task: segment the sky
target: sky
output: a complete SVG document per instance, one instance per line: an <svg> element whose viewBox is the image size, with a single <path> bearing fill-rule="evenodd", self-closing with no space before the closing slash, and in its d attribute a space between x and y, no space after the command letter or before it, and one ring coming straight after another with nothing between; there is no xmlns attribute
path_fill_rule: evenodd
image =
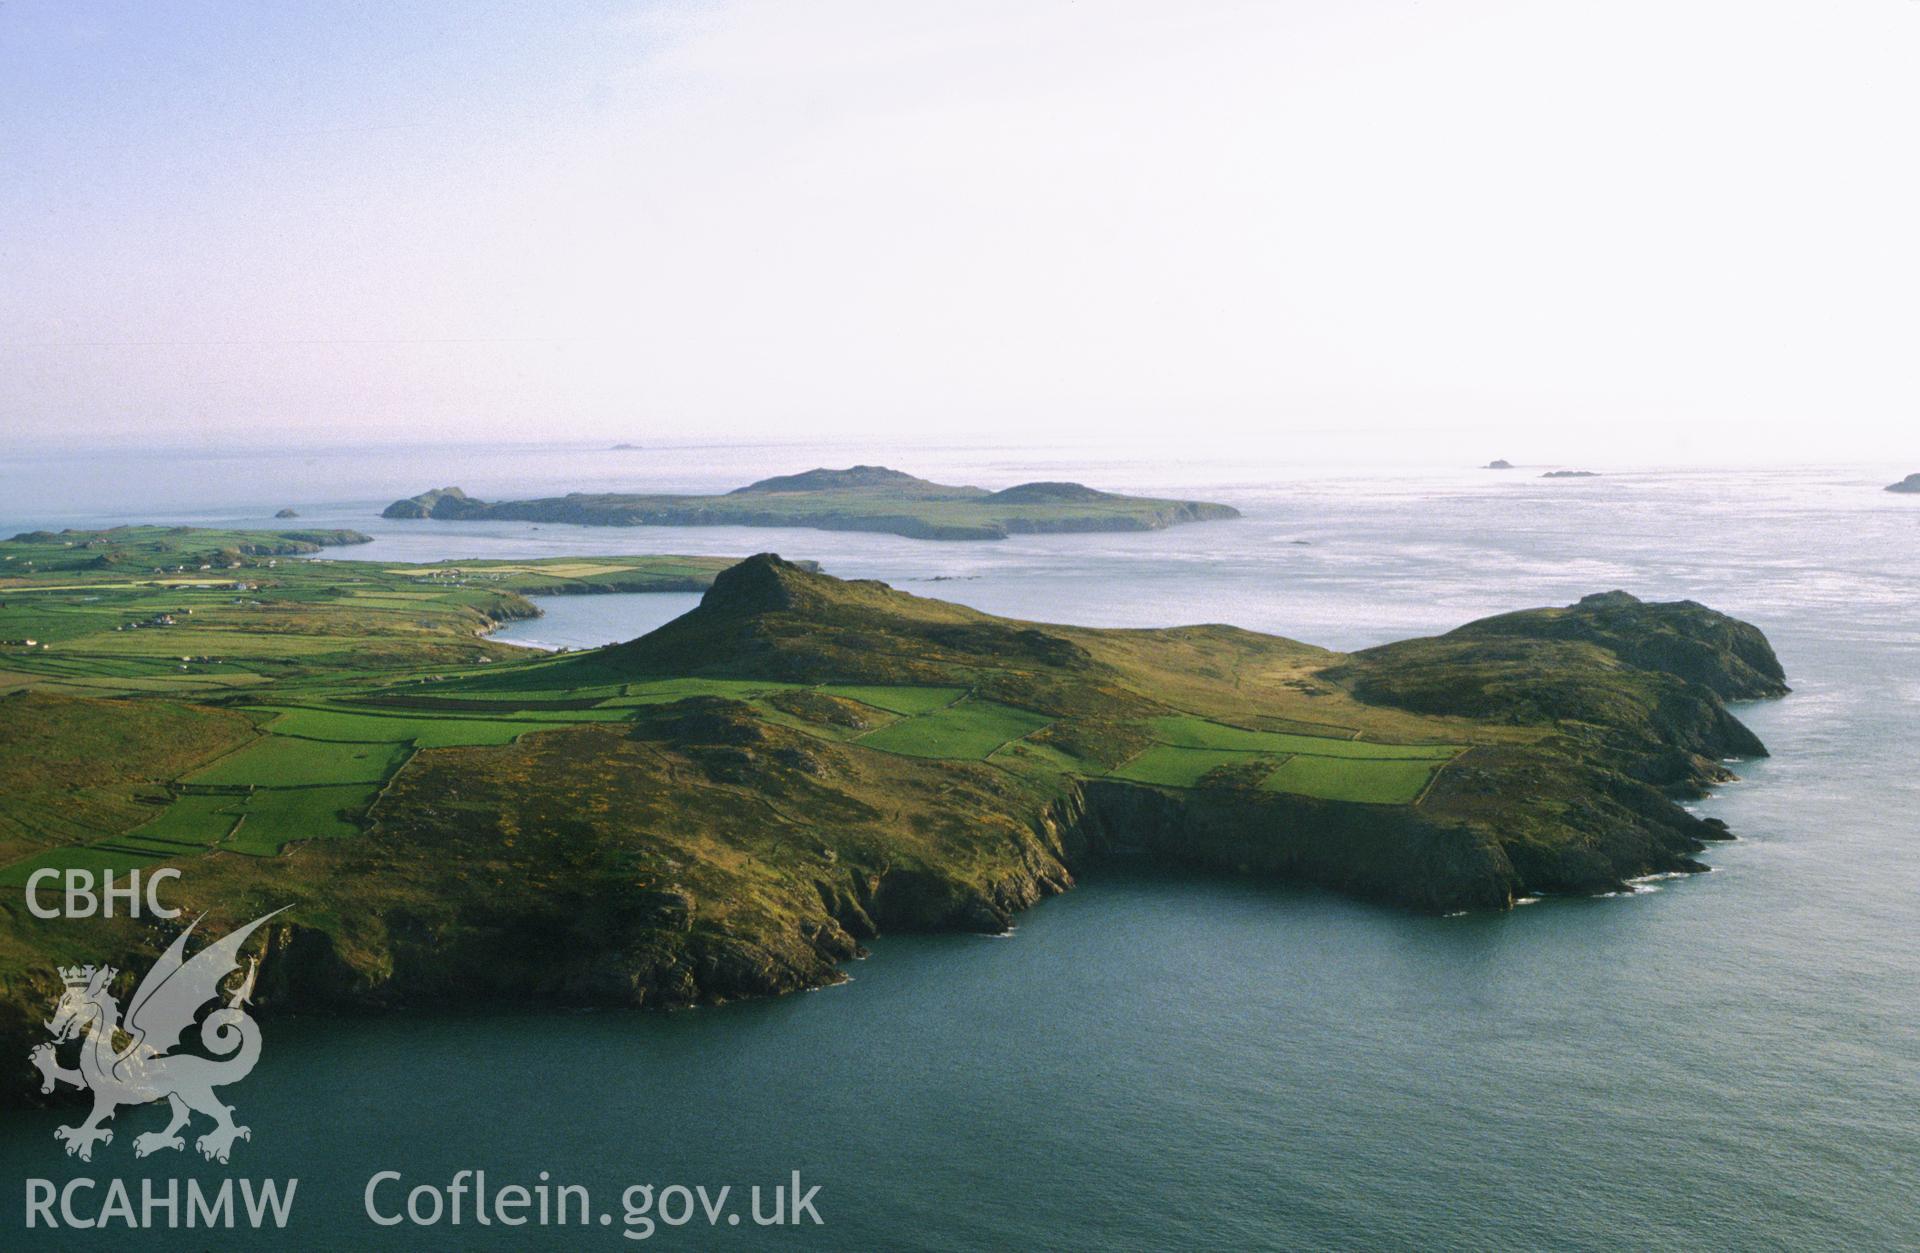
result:
<svg viewBox="0 0 1920 1253"><path fill-rule="evenodd" d="M1915 0L1418 0L818 2L169 4L12 0L0 5L0 446L507 440L1023 439L1412 457L1687 461L1920 458L1920 3Z"/></svg>

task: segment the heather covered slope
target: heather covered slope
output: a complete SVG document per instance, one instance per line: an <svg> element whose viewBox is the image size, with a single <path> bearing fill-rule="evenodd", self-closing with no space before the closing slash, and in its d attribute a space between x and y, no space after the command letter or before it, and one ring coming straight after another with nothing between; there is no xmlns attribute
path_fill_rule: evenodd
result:
<svg viewBox="0 0 1920 1253"><path fill-rule="evenodd" d="M1239 512L1228 506L1206 502L1123 496L1065 482L1035 482L993 492L977 487L940 484L882 466L859 465L839 470L823 468L765 479L717 496L572 493L564 497L498 502L478 501L456 486L436 489L388 505L383 517L452 520L490 519L614 526L691 526L728 525L873 531L931 540L994 540L1018 533L1156 530L1181 523L1236 518Z"/></svg>
<svg viewBox="0 0 1920 1253"><path fill-rule="evenodd" d="M1367 701L1422 712L1445 712L1513 724L1555 727L1563 744L1580 744L1631 776L1693 793L1709 783L1731 777L1721 759L1765 755L1763 745L1721 702L1777 697L1787 692L1783 670L1764 636L1756 628L1692 602L1648 604L1617 590L1586 597L1574 606L1507 614L1473 623L1440 637L1401 642L1362 652L1335 672L1357 696Z"/></svg>

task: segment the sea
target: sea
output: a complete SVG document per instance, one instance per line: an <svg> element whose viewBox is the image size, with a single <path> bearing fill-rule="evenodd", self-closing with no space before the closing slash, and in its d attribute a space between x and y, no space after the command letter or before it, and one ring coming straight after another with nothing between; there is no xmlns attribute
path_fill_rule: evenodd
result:
<svg viewBox="0 0 1920 1253"><path fill-rule="evenodd" d="M165 1121L161 1109L128 1109L91 1166L66 1158L51 1134L73 1111L0 1114L0 1246L11 1248L616 1249L620 1247L902 1249L1910 1249L1920 1237L1920 499L1881 491L1914 465L1752 467L1601 466L1598 478L1542 479L1542 467L1426 466L1311 465L1053 448L684 445L618 450L597 446L29 453L0 460L0 530L162 523L355 527L376 538L342 557L411 560L647 552L780 555L1026 620L1130 627L1218 621L1350 650L1617 587L1651 599L1691 598L1759 625L1782 656L1794 693L1736 709L1773 752L1695 808L1729 823L1739 841L1710 850L1711 873L1645 882L1612 898L1544 900L1507 912L1427 917L1313 891L1122 861L1089 868L1077 888L1022 915L1010 936L884 936L841 986L778 1000L676 1012L576 1012L558 1004L267 1020L260 1067L226 1095L252 1133L226 1168L173 1153L135 1161L131 1138ZM451 483L492 498L580 491L721 491L762 475L862 461L993 488L1039 478L1233 503L1245 517L1152 533L1040 536L967 544L801 530L638 528L381 520L389 500ZM197 1181L299 1179L287 1227L267 1230L23 1231L23 1187L84 1177L80 1218L115 1178ZM587 647L640 635L692 607L693 596L548 597L542 616L499 633L530 648ZM584 1224L477 1225L469 1175L458 1226L449 1185L464 1171L485 1172L484 1191L584 1186L592 1198Z"/></svg>

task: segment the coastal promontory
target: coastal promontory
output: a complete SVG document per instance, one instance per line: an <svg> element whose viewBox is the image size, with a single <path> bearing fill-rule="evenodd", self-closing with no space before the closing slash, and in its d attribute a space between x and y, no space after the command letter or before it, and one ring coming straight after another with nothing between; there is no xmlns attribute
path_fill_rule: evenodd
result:
<svg viewBox="0 0 1920 1253"><path fill-rule="evenodd" d="M1901 481L1889 485L1884 489L1889 492L1902 493L1920 493L1920 472L1909 475Z"/></svg>
<svg viewBox="0 0 1920 1253"><path fill-rule="evenodd" d="M1339 892L1420 911L1501 910L1536 895L1618 893L1638 876L1698 871L1705 848L1731 833L1677 803L1731 778L1729 763L1766 752L1725 703L1785 693L1781 665L1759 629L1693 602L1648 603L1621 591L1476 621L1447 634L1346 653L1228 626L1111 630L1014 621L762 555L732 564L677 558L590 558L420 566L242 557L243 572L219 583L69 568L11 577L16 632L57 636L55 652L15 647L0 657L0 773L16 803L0 823L0 882L18 887L36 867L184 868L190 906L228 922L291 906L270 928L258 995L269 1008L510 1003L681 1006L823 986L871 936L900 931L991 931L1115 853ZM580 591L705 585L699 607L644 637L593 651L535 656L475 636L530 609L517 590L572 580ZM0 961L0 1056L22 1041L73 936L0 901L10 918ZM233 537L134 529L117 540L143 568L164 553L237 548ZM143 969L156 936L117 919L87 931L88 954ZM88 533L36 533L7 542L12 568L86 548Z"/></svg>

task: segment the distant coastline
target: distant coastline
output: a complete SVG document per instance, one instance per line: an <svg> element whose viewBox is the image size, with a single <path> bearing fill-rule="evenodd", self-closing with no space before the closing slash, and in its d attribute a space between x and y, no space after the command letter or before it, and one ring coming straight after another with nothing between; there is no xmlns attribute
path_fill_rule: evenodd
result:
<svg viewBox="0 0 1920 1253"><path fill-rule="evenodd" d="M1000 540L1017 533L1109 532L1155 530L1185 523L1238 518L1239 510L1219 503L1129 496L1097 490L1071 481L1032 481L997 491L937 483L879 465L857 465L837 470L822 468L764 479L721 495L574 494L531 500L488 502L472 498L456 485L434 489L392 503L381 514L388 519L507 520L603 526L754 526L890 533L916 539L951 541Z"/></svg>

